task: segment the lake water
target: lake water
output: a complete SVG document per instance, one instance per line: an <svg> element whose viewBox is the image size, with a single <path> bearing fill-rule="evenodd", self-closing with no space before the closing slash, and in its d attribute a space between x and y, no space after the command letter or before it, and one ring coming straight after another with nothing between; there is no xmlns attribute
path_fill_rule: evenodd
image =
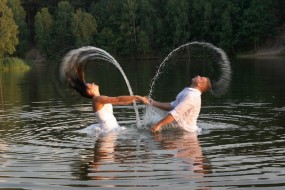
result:
<svg viewBox="0 0 285 190"><path fill-rule="evenodd" d="M42 65L36 65L31 71L24 73L0 73L0 84L0 189L11 189L15 190L26 189L101 189L105 188L116 189L221 189L285 189L285 57L279 58L255 59L242 59L232 61L233 77L231 87L226 95L218 98L205 93L202 98L202 108L198 124L204 131L197 138L194 134L171 130L154 135L145 130L138 130L133 106L118 106L114 107L114 113L120 123L127 130L107 134L100 137L78 133L78 131L96 122L89 101L80 97L58 83L57 68L47 68ZM119 61L129 80L135 94L147 95L150 89L149 84L160 62L153 60L129 60ZM89 80L97 79L101 89L101 93L112 96L128 94L128 90L122 77L113 65L105 64L88 72ZM155 99L162 101L169 101L174 99L176 94L186 85L190 83L189 73L185 72L185 64L180 64L175 67L174 71L161 80L154 95ZM142 118L144 113L144 106L139 104L139 111Z"/></svg>

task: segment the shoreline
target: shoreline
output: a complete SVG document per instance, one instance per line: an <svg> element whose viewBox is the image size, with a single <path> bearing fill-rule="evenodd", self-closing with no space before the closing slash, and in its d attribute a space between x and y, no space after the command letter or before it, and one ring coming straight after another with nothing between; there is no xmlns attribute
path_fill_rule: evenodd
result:
<svg viewBox="0 0 285 190"><path fill-rule="evenodd" d="M285 46L284 48L274 49L275 50L271 49L265 50L260 50L255 53L239 53L234 57L239 58L255 58L259 59L273 57L284 57L285 55Z"/></svg>

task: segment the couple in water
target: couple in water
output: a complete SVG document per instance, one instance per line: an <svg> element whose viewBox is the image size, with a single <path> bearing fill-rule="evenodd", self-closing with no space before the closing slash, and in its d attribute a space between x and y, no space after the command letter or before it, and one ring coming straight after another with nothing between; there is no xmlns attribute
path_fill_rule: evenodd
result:
<svg viewBox="0 0 285 190"><path fill-rule="evenodd" d="M92 99L92 107L96 117L98 121L98 127L103 131L108 132L118 128L119 126L117 121L113 113L113 109L112 105L127 105L133 103L133 101L142 103L157 107L163 110L169 111L167 115L162 119L158 122L152 125L151 130L153 132L158 132L165 126L175 121L180 127L189 132L197 132L200 130L197 126L197 119L199 115L201 107L201 94L211 89L211 83L209 78L197 76L193 78L190 86L185 88L177 95L176 99L172 102L164 103L152 100L151 98L136 95L132 96L122 96L112 97L101 95L99 90L99 86L93 83L85 83L83 77L71 76L69 75L67 79L70 87L77 91L80 95L86 98Z"/></svg>

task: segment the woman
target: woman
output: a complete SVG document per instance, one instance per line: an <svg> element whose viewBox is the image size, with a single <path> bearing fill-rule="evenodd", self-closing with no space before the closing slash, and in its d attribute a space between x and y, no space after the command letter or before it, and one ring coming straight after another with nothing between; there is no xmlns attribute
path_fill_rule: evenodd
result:
<svg viewBox="0 0 285 190"><path fill-rule="evenodd" d="M99 86L94 84L95 83L86 83L82 80L81 80L77 77L70 77L69 75L68 80L70 87L74 89L81 94L81 96L92 99L92 106L93 110L95 113L95 115L99 122L99 130L106 132L110 131L119 127L119 126L115 117L113 114L113 109L112 105L125 105L133 103L133 101L145 103L143 104L149 104L149 100L145 97L139 96L138 95L132 96L122 96L112 97L104 96L100 95L99 88Z"/></svg>

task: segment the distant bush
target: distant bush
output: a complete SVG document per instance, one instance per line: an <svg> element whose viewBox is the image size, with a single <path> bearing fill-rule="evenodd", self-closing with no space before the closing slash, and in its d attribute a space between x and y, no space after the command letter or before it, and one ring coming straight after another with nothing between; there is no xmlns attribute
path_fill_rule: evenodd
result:
<svg viewBox="0 0 285 190"><path fill-rule="evenodd" d="M7 57L3 59L1 63L0 61L0 71L5 71L3 72L12 71L26 71L30 69L30 66L27 64L21 59L14 57Z"/></svg>

